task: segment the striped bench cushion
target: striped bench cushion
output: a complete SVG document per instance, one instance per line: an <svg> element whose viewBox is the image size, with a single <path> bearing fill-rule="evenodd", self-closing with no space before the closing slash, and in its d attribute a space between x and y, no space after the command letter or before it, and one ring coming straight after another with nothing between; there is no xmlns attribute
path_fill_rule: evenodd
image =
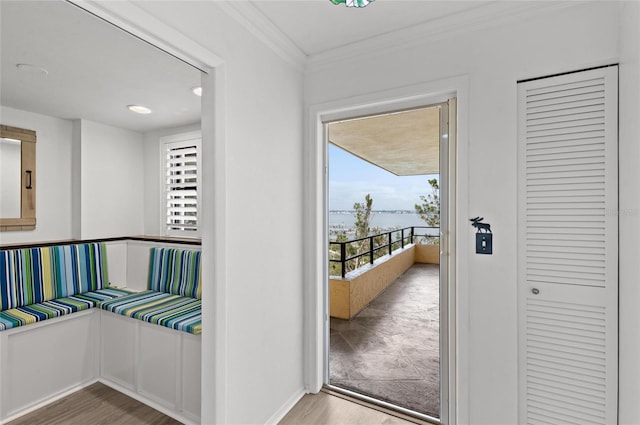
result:
<svg viewBox="0 0 640 425"><path fill-rule="evenodd" d="M25 325L65 315L95 307L101 301L115 298L133 293L131 291L112 288L107 288L82 294L65 297L10 309L0 312L0 331Z"/></svg>
<svg viewBox="0 0 640 425"><path fill-rule="evenodd" d="M80 293L98 290L108 286L108 277L106 251L106 246L103 242L82 244L7 250L0 250L0 310L6 310L66 297Z"/></svg>
<svg viewBox="0 0 640 425"><path fill-rule="evenodd" d="M201 299L180 296L151 290L142 292L103 302L99 305L104 310L174 329L198 335L202 332L201 315Z"/></svg>
<svg viewBox="0 0 640 425"><path fill-rule="evenodd" d="M148 289L160 292L164 292L181 296L201 299L201 284L200 264L201 252L193 250L183 250L171 248L150 248L150 256L148 278Z"/></svg>

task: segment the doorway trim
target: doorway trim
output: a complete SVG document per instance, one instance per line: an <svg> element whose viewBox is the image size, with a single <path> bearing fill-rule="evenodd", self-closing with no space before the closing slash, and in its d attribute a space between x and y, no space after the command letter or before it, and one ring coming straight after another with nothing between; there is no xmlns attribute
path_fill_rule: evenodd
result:
<svg viewBox="0 0 640 425"><path fill-rule="evenodd" d="M468 76L461 76L353 97L310 106L307 119L307 142L305 146L304 169L304 211L303 232L305 253L304 260L305 295L304 306L304 367L305 389L313 394L319 392L325 381L325 354L328 341L328 327L324 324L328 320L327 221L327 151L325 122L354 117L379 114L445 102L451 98L457 98L457 109L456 142L449 160L452 208L449 217L449 239L449 279L448 302L446 306L448 319L448 356L444 361L448 363L448 387L441 417L445 424L468 423L468 373L469 319L468 296L468 250L457 248L468 246L470 233L462 231L468 211Z"/></svg>

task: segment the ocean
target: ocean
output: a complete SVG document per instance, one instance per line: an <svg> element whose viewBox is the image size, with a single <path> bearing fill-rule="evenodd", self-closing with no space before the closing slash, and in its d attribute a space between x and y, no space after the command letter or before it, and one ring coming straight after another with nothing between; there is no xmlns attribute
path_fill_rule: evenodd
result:
<svg viewBox="0 0 640 425"><path fill-rule="evenodd" d="M419 214L411 213L373 212L370 221L370 226L372 229L377 227L384 231L400 228L415 226L427 226L426 222L420 218ZM353 233L356 219L354 213L344 213L330 212L328 216L329 233L333 234L344 231L348 234ZM437 230L433 229L431 232L437 234Z"/></svg>

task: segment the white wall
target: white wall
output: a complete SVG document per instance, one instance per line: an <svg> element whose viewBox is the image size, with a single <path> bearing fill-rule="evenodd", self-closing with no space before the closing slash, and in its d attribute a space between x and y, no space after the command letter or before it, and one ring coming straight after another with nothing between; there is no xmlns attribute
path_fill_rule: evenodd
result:
<svg viewBox="0 0 640 425"><path fill-rule="evenodd" d="M468 351L460 354L468 363L468 376L460 376L462 382L469 383L458 391L468 391L468 405L461 407L461 423L486 424L517 424L517 277L516 245L517 203L516 191L517 169L517 80L547 75L618 62L618 4L588 3L520 19L514 19L493 28L443 35L417 46L415 40L406 47L359 57L355 55L339 62L311 69L305 85L307 105L316 105L371 93L463 75L469 78L468 122L459 124L467 127L469 140L458 140L468 149L469 167L461 172L468 180L458 182L470 196L460 202L467 205L469 216L484 216L494 230L494 255L475 256L472 245L460 247L459 268L470 281L459 283L460 297L469 300L469 310L460 312L460 326L468 331ZM472 232L467 216L460 216L457 226L461 232ZM634 251L637 252L637 241L633 241ZM636 423L640 417L632 416ZM637 106L633 112L638 116Z"/></svg>
<svg viewBox="0 0 640 425"><path fill-rule="evenodd" d="M620 324L619 329L619 424L630 425L640 423L640 360L640 339L637 334L640 327L640 309L638 305L640 298L640 286L638 282L640 275L640 244L638 240L638 230L640 226L640 193L638 189L640 180L640 170L638 163L640 156L640 72L640 2L626 2L621 11L621 27L620 38L621 42L619 116L620 129L619 133L620 213L620 255L619 274L620 278L619 299Z"/></svg>
<svg viewBox="0 0 640 425"><path fill-rule="evenodd" d="M216 334L216 346L210 348L227 360L215 384L217 394L203 393L203 406L208 409L214 399L222 403L215 414L220 423L253 424L264 423L303 389L302 354L302 163L303 110L302 89L302 74L277 56L259 40L228 17L216 2L137 2L142 8L223 59L226 73L225 136L226 154L216 160L224 163L226 171L225 196L227 243L224 247L226 280L214 282L225 293L226 327ZM203 357L203 371L212 367L213 359ZM203 256L206 239L220 236L209 233L203 235ZM212 158L203 158L204 164L213 164ZM211 423L213 418L205 416L202 422Z"/></svg>
<svg viewBox="0 0 640 425"><path fill-rule="evenodd" d="M76 238L85 239L139 235L144 232L144 185L143 136L139 133L86 120L76 120L74 126L80 126L80 140L79 144L81 163L73 165L80 168L80 199L74 197L73 202L80 204L80 213L81 233Z"/></svg>
<svg viewBox="0 0 640 425"><path fill-rule="evenodd" d="M162 179L160 167L161 163L160 152L161 148L160 143L160 138L166 136L200 130L200 123L191 125L160 130L144 134L144 235L162 235L161 223L162 219L161 212L161 179Z"/></svg>
<svg viewBox="0 0 640 425"><path fill-rule="evenodd" d="M31 241L70 239L71 235L71 153L72 125L70 121L24 111L2 106L0 115L2 124L36 131L36 182L37 186L36 199L36 216L37 222L35 230L29 231L0 232L0 243L4 244Z"/></svg>
<svg viewBox="0 0 640 425"><path fill-rule="evenodd" d="M36 176L37 182L36 205L36 230L0 233L0 243L4 244L25 242L112 237L143 234L144 186L143 136L138 133L84 120L70 121L2 106L2 124L36 131Z"/></svg>

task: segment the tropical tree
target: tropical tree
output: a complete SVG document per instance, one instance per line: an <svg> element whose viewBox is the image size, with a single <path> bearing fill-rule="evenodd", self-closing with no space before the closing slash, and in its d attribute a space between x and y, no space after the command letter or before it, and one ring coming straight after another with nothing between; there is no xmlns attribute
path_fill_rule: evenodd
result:
<svg viewBox="0 0 640 425"><path fill-rule="evenodd" d="M355 225L355 240L368 237L372 234L380 232L378 228L371 229L370 224L372 213L373 200L370 194L366 194L364 202L355 202L353 208L356 220ZM350 243L346 233L342 232L336 235L335 242L346 242L345 249L345 254L347 258L367 252L370 248L368 239ZM345 273L352 271L368 263L370 259L368 255L365 255L345 263ZM329 259L340 259L340 254L339 245L330 245ZM341 270L340 263L330 262L329 267L330 275L341 275ZM374 241L374 246L377 246L377 237Z"/></svg>
<svg viewBox="0 0 640 425"><path fill-rule="evenodd" d="M373 200L369 194L366 194L364 203L356 202L353 207L356 219L355 226L356 233L355 236L356 239L367 238L371 232L370 223ZM369 250L369 239L365 239L355 243L355 254L362 254L368 250ZM365 255L356 259L355 262L354 269L358 268L367 263L368 259Z"/></svg>
<svg viewBox="0 0 640 425"><path fill-rule="evenodd" d="M438 180L435 178L427 180L431 189L431 193L425 196L423 195L420 196L421 204L415 204L415 210L420 215L421 219L425 221L429 227L440 227L440 201ZM437 238L429 237L424 239L424 243L437 243Z"/></svg>
<svg viewBox="0 0 640 425"><path fill-rule="evenodd" d="M356 239L365 237L369 236L370 230L370 222L373 200L369 193L365 197L365 202L363 203L355 202L353 208L355 212L356 220L355 224L356 234Z"/></svg>

